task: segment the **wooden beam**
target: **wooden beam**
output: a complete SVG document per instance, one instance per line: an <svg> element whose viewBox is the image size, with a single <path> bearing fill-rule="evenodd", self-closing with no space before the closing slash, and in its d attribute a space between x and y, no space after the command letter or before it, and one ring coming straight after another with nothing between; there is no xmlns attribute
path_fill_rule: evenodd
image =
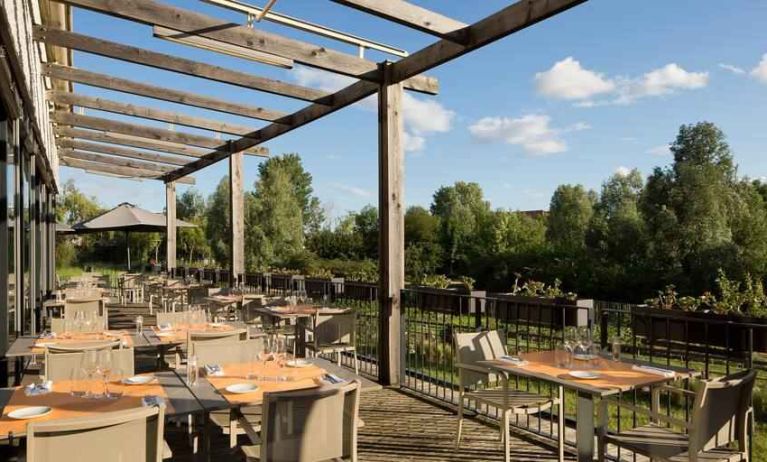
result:
<svg viewBox="0 0 767 462"><path fill-rule="evenodd" d="M459 45L447 40L442 40L431 46L393 63L389 69L391 84L400 83L407 79L409 74L417 74L503 37L586 1L587 0L523 0L467 28L475 32L483 40L474 42L474 33L469 34L472 38L469 45ZM254 132L251 139L242 138L231 143L233 151L241 150L256 144L260 144L341 109L377 92L378 86L367 81L361 80L331 95L333 105L328 107L314 104L300 110L289 116L292 123L288 125L271 124ZM193 162L166 176L166 181L170 181L180 176L187 175L227 157L225 152L212 153L197 161ZM509 21L508 25L502 21Z"/></svg>
<svg viewBox="0 0 767 462"><path fill-rule="evenodd" d="M165 129L133 124L112 120L60 111L54 111L51 118L55 123L96 130L108 131L132 136L193 146L209 148L217 150L223 148L227 145L227 141L193 134L173 131ZM266 150L262 149L251 149L243 150L246 154L267 157Z"/></svg>
<svg viewBox="0 0 767 462"><path fill-rule="evenodd" d="M377 64L368 60L313 44L233 23L190 10L151 0L56 0L69 5L79 7L149 25L157 25L218 40L236 45L243 46L291 59L299 63L349 76L378 82ZM405 88L434 95L438 90L438 83L436 79L426 76L417 76L405 82Z"/></svg>
<svg viewBox="0 0 767 462"><path fill-rule="evenodd" d="M175 167L150 162L131 159L127 159L89 152L68 148L63 148L58 151L60 156L72 159L108 164L117 166L148 170L155 170L164 173L173 170Z"/></svg>
<svg viewBox="0 0 767 462"><path fill-rule="evenodd" d="M233 85L241 87L313 102L322 98L328 94L322 91L272 79L254 75L158 52L122 44L63 30L46 29L38 25L34 31L34 38L48 44L86 52L124 61Z"/></svg>
<svg viewBox="0 0 767 462"><path fill-rule="evenodd" d="M168 123L234 135L245 136L254 131L255 128L188 115L159 109L113 101L108 99L67 92L54 91L49 93L49 98L57 104L82 107Z"/></svg>
<svg viewBox="0 0 767 462"><path fill-rule="evenodd" d="M459 21L403 0L332 0L332 1L397 23L444 39L461 42L466 41L460 31L469 25Z"/></svg>
<svg viewBox="0 0 767 462"><path fill-rule="evenodd" d="M227 101L183 91L151 85L80 69L52 64L44 64L43 69L44 75L57 79L66 80L92 86L180 104L241 116L263 120L262 108Z"/></svg>
<svg viewBox="0 0 767 462"><path fill-rule="evenodd" d="M60 161L62 165L69 167L82 169L91 172L99 173L113 176L117 176L141 179L161 179L161 172L125 167L119 167L111 165L73 159L62 157ZM195 184L194 178L188 177L177 179L177 183L191 184Z"/></svg>
<svg viewBox="0 0 767 462"><path fill-rule="evenodd" d="M60 126L55 128L56 135L61 138L67 137L99 142L152 150L176 155L199 158L209 154L208 150L180 144L125 135L119 133L95 131Z"/></svg>
<svg viewBox="0 0 767 462"><path fill-rule="evenodd" d="M469 26L463 32L467 38L466 42L462 44L444 39L424 48L393 64L392 73L393 82L403 82L414 76L503 38L580 4L588 0L521 0L480 21Z"/></svg>
<svg viewBox="0 0 767 462"><path fill-rule="evenodd" d="M177 266L176 251L177 236L176 205L176 186L175 182L166 183L166 265L169 275L174 276L174 272Z"/></svg>
<svg viewBox="0 0 767 462"><path fill-rule="evenodd" d="M243 177L243 157L241 152L231 154L229 161L230 203L230 286L236 286L244 280L245 266L244 231L244 200Z"/></svg>
<svg viewBox="0 0 767 462"><path fill-rule="evenodd" d="M107 144L96 143L75 139L64 138L58 140L59 147L110 155L127 158L150 161L169 165L182 166L189 162L187 159L150 152L135 150Z"/></svg>
<svg viewBox="0 0 767 462"><path fill-rule="evenodd" d="M401 291L404 287L404 155L403 144L404 126L402 110L402 99L403 91L401 83L389 84L391 64L382 64L382 73L385 79L379 90L378 118L379 122L379 279L380 318L379 331L379 381L386 385L396 385L400 384L401 362Z"/></svg>

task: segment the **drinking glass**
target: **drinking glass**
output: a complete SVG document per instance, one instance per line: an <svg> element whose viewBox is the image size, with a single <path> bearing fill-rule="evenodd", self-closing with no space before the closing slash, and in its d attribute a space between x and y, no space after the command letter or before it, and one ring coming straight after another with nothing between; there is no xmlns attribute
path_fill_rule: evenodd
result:
<svg viewBox="0 0 767 462"><path fill-rule="evenodd" d="M199 370L198 366L197 357L193 355L187 359L187 382L189 386L196 386L198 381L199 374Z"/></svg>
<svg viewBox="0 0 767 462"><path fill-rule="evenodd" d="M87 373L85 369L81 366L72 368L70 375L70 395L74 397L82 397L86 396L86 381Z"/></svg>
<svg viewBox="0 0 767 462"><path fill-rule="evenodd" d="M137 316L135 321L136 329L136 335L141 335L141 334L143 330L143 316L139 315L140 316Z"/></svg>
<svg viewBox="0 0 767 462"><path fill-rule="evenodd" d="M587 327L578 327L578 342L576 347L578 354L586 355L590 354L590 350L593 342L592 342L590 329Z"/></svg>
<svg viewBox="0 0 767 462"><path fill-rule="evenodd" d="M124 373L122 369L117 365L112 365L111 372L107 374L106 388L105 393L107 399L118 399L123 396L123 391L121 387L121 382L124 377Z"/></svg>
<svg viewBox="0 0 767 462"><path fill-rule="evenodd" d="M621 356L621 352L622 340L619 336L614 336L611 340L611 355L613 361L620 361Z"/></svg>
<svg viewBox="0 0 767 462"><path fill-rule="evenodd" d="M107 384L112 370L112 351L108 349L98 351L97 373L101 375L103 386L103 397L108 398L109 396Z"/></svg>
<svg viewBox="0 0 767 462"><path fill-rule="evenodd" d="M97 396L93 391L93 386L95 382L95 375L98 369L98 352L95 350L88 350L83 353L81 361L81 366L85 374L87 382L87 389L84 396L87 398L94 398Z"/></svg>

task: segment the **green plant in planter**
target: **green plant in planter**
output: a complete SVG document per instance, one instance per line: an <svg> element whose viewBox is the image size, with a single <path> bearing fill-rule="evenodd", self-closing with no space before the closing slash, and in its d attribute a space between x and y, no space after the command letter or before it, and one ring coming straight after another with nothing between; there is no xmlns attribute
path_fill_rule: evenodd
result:
<svg viewBox="0 0 767 462"><path fill-rule="evenodd" d="M445 289L449 287L451 283L451 281L447 276L439 274L433 275L425 275L416 282L420 285L427 287L441 289Z"/></svg>
<svg viewBox="0 0 767 462"><path fill-rule="evenodd" d="M518 276L515 280L512 290L512 294L529 297L544 298L566 298L574 301L577 297L577 294L569 292L564 292L561 288L561 281L556 278L553 285L548 285L543 282L531 280L527 281L520 288Z"/></svg>
<svg viewBox="0 0 767 462"><path fill-rule="evenodd" d="M692 312L696 311L700 305L700 299L695 297L689 296L683 296L678 299L678 304L679 308L683 310L683 311Z"/></svg>
<svg viewBox="0 0 767 462"><path fill-rule="evenodd" d="M475 285L476 281L472 278L468 276L461 276L460 275L459 280L469 291L472 291Z"/></svg>

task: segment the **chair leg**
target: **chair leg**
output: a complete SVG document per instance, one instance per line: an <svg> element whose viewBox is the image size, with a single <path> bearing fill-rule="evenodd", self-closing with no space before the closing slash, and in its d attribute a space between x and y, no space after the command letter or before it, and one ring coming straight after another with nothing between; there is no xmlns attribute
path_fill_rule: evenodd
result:
<svg viewBox="0 0 767 462"><path fill-rule="evenodd" d="M559 401L558 408L558 436L557 440L558 456L558 462L564 462L564 450L565 428L565 417L564 412L565 412L563 387L559 386L558 389L558 397Z"/></svg>
<svg viewBox="0 0 767 462"><path fill-rule="evenodd" d="M229 443L231 449L237 446L237 421L234 414L234 411L231 411L230 417L229 428Z"/></svg>
<svg viewBox="0 0 767 462"><path fill-rule="evenodd" d="M458 411L458 415L457 432L455 445L459 448L462 436L463 416L463 407L464 403L463 392L459 393Z"/></svg>
<svg viewBox="0 0 767 462"><path fill-rule="evenodd" d="M503 416L503 438L504 462L510 462L510 443L509 438L510 415L509 411L504 411Z"/></svg>
<svg viewBox="0 0 767 462"><path fill-rule="evenodd" d="M353 351L353 356L355 368L355 374L358 375L359 375L359 363L356 350L355 348Z"/></svg>

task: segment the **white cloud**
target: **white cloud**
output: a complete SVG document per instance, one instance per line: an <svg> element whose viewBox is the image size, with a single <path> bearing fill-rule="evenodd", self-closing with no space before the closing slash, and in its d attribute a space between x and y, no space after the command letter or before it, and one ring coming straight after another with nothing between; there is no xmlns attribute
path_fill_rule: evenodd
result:
<svg viewBox="0 0 767 462"><path fill-rule="evenodd" d="M613 104L628 104L642 98L673 94L678 91L704 88L709 82L709 72L690 72L673 62L636 77L610 77L596 71L583 68L580 63L571 56L555 63L549 70L535 74L536 89L539 93L547 97L572 101L579 107L592 107ZM767 81L767 64L765 64L765 81Z"/></svg>
<svg viewBox="0 0 767 462"><path fill-rule="evenodd" d="M426 136L436 133L442 133L450 131L455 117L455 112L446 108L436 100L423 97L417 97L404 92L403 101L403 113L405 128L404 149L411 152L425 150ZM355 82L353 78L325 71L304 66L295 66L291 72L292 78L300 85L320 89L327 92L335 92ZM375 94L361 101L359 105L370 110L376 110L377 106Z"/></svg>
<svg viewBox="0 0 767 462"><path fill-rule="evenodd" d="M615 173L616 174L623 177L627 176L631 173L631 169L625 166L620 166L616 168Z"/></svg>
<svg viewBox="0 0 767 462"><path fill-rule="evenodd" d="M664 156L669 155L671 154L670 149L670 145L668 144L664 144L666 145L661 145L650 148L645 151L648 155L649 154L656 156Z"/></svg>
<svg viewBox="0 0 767 462"><path fill-rule="evenodd" d="M739 75L745 74L746 71L742 68L734 65L723 63L719 63L718 66L720 68Z"/></svg>
<svg viewBox="0 0 767 462"><path fill-rule="evenodd" d="M484 117L470 126L469 130L475 139L486 142L503 142L513 145L521 146L527 153L535 155L546 155L564 152L568 149L566 142L562 139L561 135L566 132L582 130L589 128L586 123L579 123L564 129L558 129L551 126L550 116L538 114L528 114L518 118L498 117Z"/></svg>
<svg viewBox="0 0 767 462"><path fill-rule="evenodd" d="M553 98L571 100L584 100L600 94L609 93L615 89L615 83L607 78L602 74L583 68L579 62L570 56L556 63L549 70L535 74L535 80L537 91L542 95Z"/></svg>
<svg viewBox="0 0 767 462"><path fill-rule="evenodd" d="M339 183L332 183L331 186L336 189L345 193L353 195L357 197L365 198L369 198L373 196L372 192L368 190L350 185Z"/></svg>
<svg viewBox="0 0 767 462"><path fill-rule="evenodd" d="M750 75L763 83L767 84L767 53L762 56L761 60L759 63L755 68L751 70Z"/></svg>

